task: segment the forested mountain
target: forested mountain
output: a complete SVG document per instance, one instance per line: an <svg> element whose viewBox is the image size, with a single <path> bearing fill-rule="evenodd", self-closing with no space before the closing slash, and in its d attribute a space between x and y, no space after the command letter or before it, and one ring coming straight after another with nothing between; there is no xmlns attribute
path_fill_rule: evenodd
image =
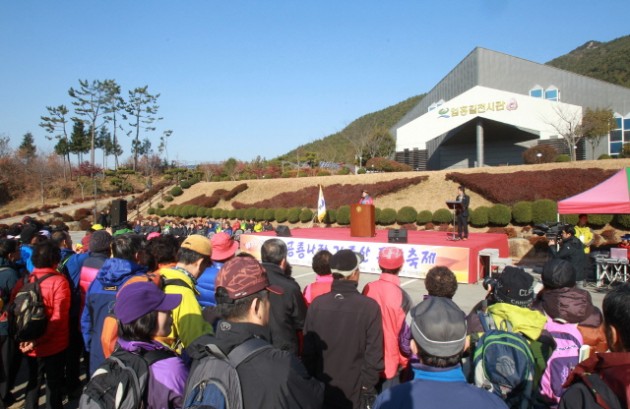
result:
<svg viewBox="0 0 630 409"><path fill-rule="evenodd" d="M363 160L382 153L392 141L384 137L383 133L387 131L423 98L425 94L418 95L379 111L367 114L357 119L339 132L298 147L277 159L293 162L306 160L354 163L358 152L363 152ZM545 64L615 84L630 87L630 35L607 42L589 41L567 54L554 59ZM383 147L380 151L373 146L381 143Z"/></svg>
<svg viewBox="0 0 630 409"><path fill-rule="evenodd" d="M550 61L547 64L558 68L627 87L630 87L630 35L604 43L595 41L590 41L579 47L567 54Z"/></svg>

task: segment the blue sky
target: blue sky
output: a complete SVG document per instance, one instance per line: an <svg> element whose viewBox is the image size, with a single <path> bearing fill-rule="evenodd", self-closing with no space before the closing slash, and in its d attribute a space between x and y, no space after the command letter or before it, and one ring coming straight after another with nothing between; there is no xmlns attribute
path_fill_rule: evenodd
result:
<svg viewBox="0 0 630 409"><path fill-rule="evenodd" d="M168 159L189 163L222 161L230 157L248 161L259 155L269 160L300 145L339 131L355 119L431 89L441 79L477 45L543 64L591 40L608 41L629 34L627 0L588 1L584 0L479 0L440 2L416 1L298 1L200 1L118 1L7 1L0 1L0 136L8 136L15 148L26 132L33 132L39 151L51 152L53 145L38 125L48 106L72 105L67 91L82 79L94 80L115 79L126 91L147 84L150 92L159 94L161 120L155 133L147 134L156 150L163 130L174 130L168 142ZM123 157L130 156L130 138L122 137Z"/></svg>

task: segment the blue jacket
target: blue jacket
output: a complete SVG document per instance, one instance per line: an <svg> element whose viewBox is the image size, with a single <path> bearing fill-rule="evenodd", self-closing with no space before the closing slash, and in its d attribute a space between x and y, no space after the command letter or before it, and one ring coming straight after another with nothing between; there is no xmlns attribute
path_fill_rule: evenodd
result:
<svg viewBox="0 0 630 409"><path fill-rule="evenodd" d="M0 317L0 336L4 336L8 335L9 326L8 323L8 306L12 290L14 288L20 277L15 266L10 263L8 259L0 258L0 297L2 298L3 304Z"/></svg>
<svg viewBox="0 0 630 409"><path fill-rule="evenodd" d="M147 401L144 409L181 408L183 405L185 386L189 371L181 358L177 356L173 356L156 362L149 367L149 375L147 386ZM160 349L167 350L169 349L157 341L150 342L128 341L119 337L118 342L122 349L132 352L143 350L147 351Z"/></svg>
<svg viewBox="0 0 630 409"><path fill-rule="evenodd" d="M413 366L415 377L413 381L404 383L384 391L378 396L373 408L378 409L406 408L413 409L430 408L457 409L463 408L470 409L500 408L507 409L507 404L497 396L485 390L467 383L460 365L448 368L437 368L421 365Z"/></svg>
<svg viewBox="0 0 630 409"><path fill-rule="evenodd" d="M145 266L141 266L131 261L115 258L111 258L106 260L102 267L98 272L96 278L90 286L86 295L86 301L81 318L81 326L85 347L90 354L90 375L99 367L104 360L104 356L100 338L104 321L107 315L112 311L118 289L131 277L142 274L146 274L147 270Z"/></svg>
<svg viewBox="0 0 630 409"><path fill-rule="evenodd" d="M196 288L199 293L197 297L200 305L204 308L208 306L216 306L215 293L215 281L218 273L224 263L222 262L213 261L211 266L205 269L203 273L197 278L197 283Z"/></svg>

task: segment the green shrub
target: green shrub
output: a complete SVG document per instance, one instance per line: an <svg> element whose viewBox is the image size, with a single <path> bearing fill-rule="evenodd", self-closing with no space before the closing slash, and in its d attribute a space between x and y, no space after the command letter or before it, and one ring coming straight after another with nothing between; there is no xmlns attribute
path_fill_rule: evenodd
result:
<svg viewBox="0 0 630 409"><path fill-rule="evenodd" d="M154 215L156 213L156 209L155 209L152 207L150 207L147 211L148 214L150 215Z"/></svg>
<svg viewBox="0 0 630 409"><path fill-rule="evenodd" d="M219 217L226 218L227 218L229 214L229 210L227 209L222 209L221 212L221 216Z"/></svg>
<svg viewBox="0 0 630 409"><path fill-rule="evenodd" d="M571 160L570 156L567 154L561 154L556 157L555 162L570 162Z"/></svg>
<svg viewBox="0 0 630 409"><path fill-rule="evenodd" d="M275 215L274 213L275 220L279 223L283 223L287 221L287 209L283 208L279 208L275 210Z"/></svg>
<svg viewBox="0 0 630 409"><path fill-rule="evenodd" d="M222 209L218 208L214 208L212 213L212 217L215 219L221 218L222 213Z"/></svg>
<svg viewBox="0 0 630 409"><path fill-rule="evenodd" d="M330 176L331 174L331 172L327 170L320 170L317 172L317 176Z"/></svg>
<svg viewBox="0 0 630 409"><path fill-rule="evenodd" d="M377 222L382 225L390 225L396 223L397 211L391 208L385 208L380 212L379 219L377 219Z"/></svg>
<svg viewBox="0 0 630 409"><path fill-rule="evenodd" d="M579 220L579 216L576 214L573 214L569 215L560 215L560 219L562 223L570 224L575 225L577 224Z"/></svg>
<svg viewBox="0 0 630 409"><path fill-rule="evenodd" d="M612 156L608 154L603 154L598 157L598 160L611 159L612 159Z"/></svg>
<svg viewBox="0 0 630 409"><path fill-rule="evenodd" d="M204 207L199 206L197 209L196 213L196 217L206 217L207 211L208 209Z"/></svg>
<svg viewBox="0 0 630 409"><path fill-rule="evenodd" d="M339 175L347 175L351 173L350 169L346 167L342 167L337 173Z"/></svg>
<svg viewBox="0 0 630 409"><path fill-rule="evenodd" d="M332 224L337 222L337 213L336 209L327 209L326 216L324 222Z"/></svg>
<svg viewBox="0 0 630 409"><path fill-rule="evenodd" d="M630 230L630 214L616 214L614 218L614 223L625 230Z"/></svg>
<svg viewBox="0 0 630 409"><path fill-rule="evenodd" d="M287 216L287 221L290 223L297 223L299 220L300 213L300 209L296 207L291 207L293 208L288 209Z"/></svg>
<svg viewBox="0 0 630 409"><path fill-rule="evenodd" d="M189 180L182 180L179 185L182 189L186 189L190 188L191 184Z"/></svg>
<svg viewBox="0 0 630 409"><path fill-rule="evenodd" d="M366 174L366 169L362 167L358 169L357 174Z"/></svg>
<svg viewBox="0 0 630 409"><path fill-rule="evenodd" d="M588 215L589 223L589 225L598 228L604 227L607 224L612 222L614 215L598 214Z"/></svg>
<svg viewBox="0 0 630 409"><path fill-rule="evenodd" d="M382 210L381 208L377 207L375 207L375 220L378 221L380 217Z"/></svg>
<svg viewBox="0 0 630 409"><path fill-rule="evenodd" d="M259 209L257 209L255 215L255 220L258 221L264 221L265 217L265 210L267 209L261 208Z"/></svg>
<svg viewBox="0 0 630 409"><path fill-rule="evenodd" d="M244 219L245 215L245 209L241 208L242 209L236 209L236 218L243 219Z"/></svg>
<svg viewBox="0 0 630 409"><path fill-rule="evenodd" d="M167 215L165 209L158 209L158 212L157 210L156 214L161 217L165 217Z"/></svg>
<svg viewBox="0 0 630 409"><path fill-rule="evenodd" d="M415 222L417 218L417 212L414 208L409 206L406 206L399 209L396 216L396 220L398 224L402 224L411 223Z"/></svg>
<svg viewBox="0 0 630 409"><path fill-rule="evenodd" d="M167 202L171 202L175 199L170 195L165 195L164 198L165 201Z"/></svg>
<svg viewBox="0 0 630 409"><path fill-rule="evenodd" d="M555 222L557 218L557 202L547 199L541 199L533 202L532 205L532 224L539 224L549 222Z"/></svg>
<svg viewBox="0 0 630 409"><path fill-rule="evenodd" d="M496 226L506 226L510 223L512 216L510 207L502 204L496 204L489 208L488 215L489 223L490 223Z"/></svg>
<svg viewBox="0 0 630 409"><path fill-rule="evenodd" d="M157 208L160 209L164 208L164 204L160 202L157 204Z"/></svg>
<svg viewBox="0 0 630 409"><path fill-rule="evenodd" d="M175 197L179 196L183 194L183 191L181 187L179 186L175 186L170 190L170 194Z"/></svg>
<svg viewBox="0 0 630 409"><path fill-rule="evenodd" d="M432 221L433 215L431 211L427 210L424 210L417 213L416 222L416 224L420 225L424 225Z"/></svg>
<svg viewBox="0 0 630 409"><path fill-rule="evenodd" d="M205 212L204 217L211 218L213 217L213 210L215 209L209 208L205 208Z"/></svg>
<svg viewBox="0 0 630 409"><path fill-rule="evenodd" d="M448 209L438 209L433 213L432 220L435 223L439 224L446 223L450 223L453 221L453 217L451 211Z"/></svg>
<svg viewBox="0 0 630 409"><path fill-rule="evenodd" d="M480 206L470 211L470 215L469 220L471 225L475 227L486 227L489 222L489 218L488 214L489 212L489 208L485 206Z"/></svg>
<svg viewBox="0 0 630 409"><path fill-rule="evenodd" d="M244 217L244 218L248 220L251 219L255 219L257 209L255 208L248 208L245 210Z"/></svg>
<svg viewBox="0 0 630 409"><path fill-rule="evenodd" d="M338 207L336 216L337 220L337 224L342 225L349 225L350 223L350 206L348 205L343 205L343 206Z"/></svg>
<svg viewBox="0 0 630 409"><path fill-rule="evenodd" d="M303 209L302 209L300 213L299 218L302 223L306 223L310 222L313 218L313 212L311 209L305 208Z"/></svg>
<svg viewBox="0 0 630 409"><path fill-rule="evenodd" d="M532 203L528 201L520 201L515 204L512 209L512 218L516 224L530 224L532 221Z"/></svg>
<svg viewBox="0 0 630 409"><path fill-rule="evenodd" d="M236 209L230 209L228 213L228 218L232 220L236 219L237 216L235 215L237 214Z"/></svg>
<svg viewBox="0 0 630 409"><path fill-rule="evenodd" d="M264 220L271 222L275 220L275 209L265 209L264 212Z"/></svg>

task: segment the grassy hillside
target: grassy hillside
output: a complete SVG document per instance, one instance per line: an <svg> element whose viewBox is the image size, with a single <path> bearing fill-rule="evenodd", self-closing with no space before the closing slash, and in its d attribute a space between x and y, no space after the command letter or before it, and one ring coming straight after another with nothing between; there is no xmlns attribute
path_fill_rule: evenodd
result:
<svg viewBox="0 0 630 409"><path fill-rule="evenodd" d="M558 68L627 87L630 87L630 35L607 42L590 41L579 47L567 54L550 61L547 64Z"/></svg>

